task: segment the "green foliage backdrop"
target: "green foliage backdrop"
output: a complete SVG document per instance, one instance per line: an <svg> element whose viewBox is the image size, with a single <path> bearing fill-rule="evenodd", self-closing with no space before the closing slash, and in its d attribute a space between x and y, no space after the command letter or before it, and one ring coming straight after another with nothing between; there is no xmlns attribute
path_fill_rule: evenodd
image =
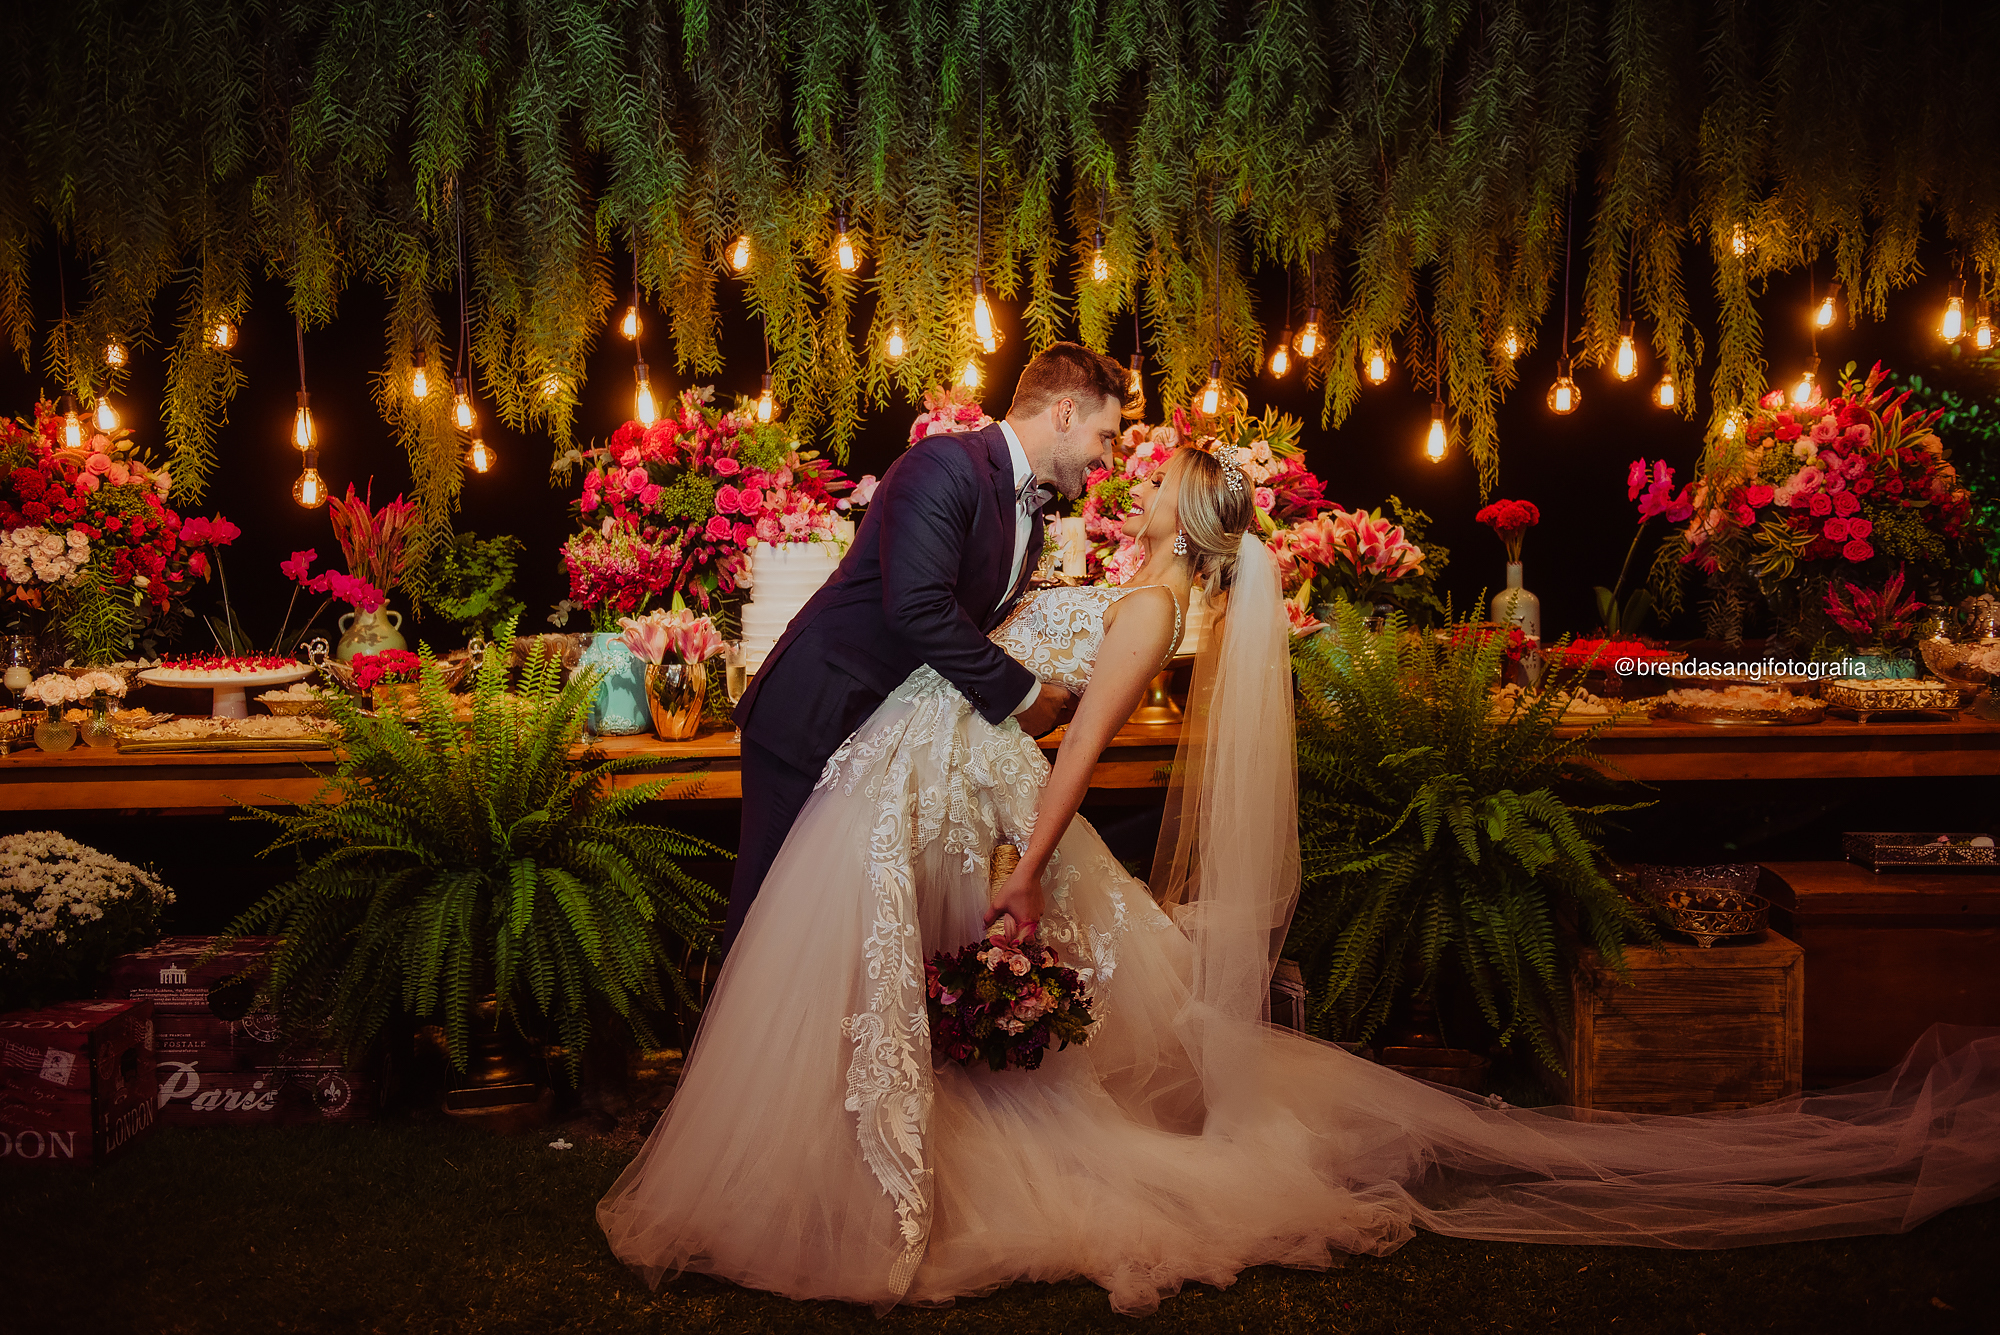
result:
<svg viewBox="0 0 2000 1335"><path fill-rule="evenodd" d="M410 358L452 365L459 223L470 273L471 348L480 395L510 423L567 437L586 354L630 283L610 258L636 238L643 286L665 314L672 361L687 376L718 371L717 283L738 281L769 332L777 389L797 425L842 450L863 405L947 379L973 350L969 286L982 268L1012 336L1038 345L1067 334L1103 346L1138 304L1163 393L1184 401L1216 355L1241 379L1267 343L1249 300L1258 269L1289 265L1328 314L1332 350L1311 368L1331 424L1355 402L1361 351L1384 342L1421 387L1437 383L1489 489L1496 469L1495 407L1516 377L1495 346L1509 326L1530 346L1561 295L1566 241L1577 264L1574 357L1595 365L1611 351L1627 298L1690 414L1715 415L1764 385L1754 295L1770 275L1813 261L1843 284L1847 314L1880 316L1889 292L1913 280L1921 225L1933 217L1963 260L1970 296L1987 295L2000 266L1998 7L1817 0L1261 0L677 0L73 0L10 28L0 115L0 326L23 357L35 338L26 289L33 256L53 238L88 261L88 290L49 341L62 377L84 393L119 376L95 354L109 337L163 343L170 367L164 426L184 495L197 499L239 370L202 330L241 313L259 267L282 276L305 323L330 320L348 282L379 282L393 295L379 401L408 450L426 515L443 518L459 484L447 395L409 398ZM1682 264L1692 246L1713 255L1720 323L1706 340L1690 323ZM847 275L832 261L833 220L844 209L864 265ZM174 295L178 326L155 335L147 316L162 293ZM1101 224L1112 278L1090 282L1090 237ZM723 258L737 234L750 236L754 260L739 278ZM899 363L882 353L892 323L911 340ZM1596 202L1565 237L1572 198Z"/></svg>

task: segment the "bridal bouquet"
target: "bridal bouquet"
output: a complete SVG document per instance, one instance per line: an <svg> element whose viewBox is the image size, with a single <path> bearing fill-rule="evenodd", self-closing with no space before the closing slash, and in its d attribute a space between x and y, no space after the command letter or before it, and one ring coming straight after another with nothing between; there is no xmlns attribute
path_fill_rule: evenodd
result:
<svg viewBox="0 0 2000 1335"><path fill-rule="evenodd" d="M1093 1018L1090 995L1077 972L1061 965L1055 953L1031 934L1018 943L1007 941L998 923L986 939L966 945L954 955L939 951L925 967L927 1006L933 1053L967 1066L982 1060L995 1072L1010 1068L1037 1070L1052 1041L1059 1048L1088 1041Z"/></svg>

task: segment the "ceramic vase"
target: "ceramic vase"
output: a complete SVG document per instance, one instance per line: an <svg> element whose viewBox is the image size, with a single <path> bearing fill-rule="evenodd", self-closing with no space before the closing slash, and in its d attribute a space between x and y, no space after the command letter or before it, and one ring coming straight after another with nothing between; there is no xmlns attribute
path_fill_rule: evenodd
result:
<svg viewBox="0 0 2000 1335"><path fill-rule="evenodd" d="M707 691L707 672L702 663L669 662L645 665L646 696L654 733L663 740L684 740L695 736L702 721Z"/></svg>
<svg viewBox="0 0 2000 1335"><path fill-rule="evenodd" d="M67 751L75 744L78 734L77 726L63 719L60 706L50 706L35 730L34 739L37 747L45 752L56 753Z"/></svg>
<svg viewBox="0 0 2000 1335"><path fill-rule="evenodd" d="M407 650L407 642L400 634L401 614L384 608L369 612L349 612L340 618L338 624L342 633L335 654L336 660L345 664L361 653L373 654L393 650Z"/></svg>
<svg viewBox="0 0 2000 1335"><path fill-rule="evenodd" d="M599 680L587 720L589 731L601 735L634 735L647 732L653 723L647 700L645 662L632 653L619 633L599 632L593 635L578 664L579 671L587 667L598 670Z"/></svg>
<svg viewBox="0 0 2000 1335"><path fill-rule="evenodd" d="M1518 627L1524 636L1538 644L1541 636L1540 598L1523 587L1523 566L1519 561L1509 561L1506 566L1506 586L1491 599L1490 620L1503 627L1511 626ZM1537 648L1531 645L1521 656L1519 670L1524 683L1531 686L1539 682L1541 671L1541 659Z"/></svg>
<svg viewBox="0 0 2000 1335"><path fill-rule="evenodd" d="M1850 665L1858 662L1861 666L1853 675L1869 680L1912 679L1920 675L1918 664L1911 658L1897 654L1882 645L1862 646L1847 657Z"/></svg>

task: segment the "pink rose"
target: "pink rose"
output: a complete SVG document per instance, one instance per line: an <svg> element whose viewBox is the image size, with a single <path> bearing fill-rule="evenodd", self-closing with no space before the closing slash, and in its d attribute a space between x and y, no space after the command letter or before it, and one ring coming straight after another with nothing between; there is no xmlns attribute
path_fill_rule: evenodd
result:
<svg viewBox="0 0 2000 1335"><path fill-rule="evenodd" d="M1847 542L1843 548L1842 553L1846 559L1855 562L1865 561L1874 555L1874 550L1870 544L1860 539L1854 539Z"/></svg>
<svg viewBox="0 0 2000 1335"><path fill-rule="evenodd" d="M1268 513L1275 505L1275 492L1269 487L1256 487L1254 493L1254 505Z"/></svg>
<svg viewBox="0 0 2000 1335"><path fill-rule="evenodd" d="M1750 505L1754 507L1762 507L1770 503L1774 494L1773 487L1763 484L1758 484L1745 487L1742 498Z"/></svg>
<svg viewBox="0 0 2000 1335"><path fill-rule="evenodd" d="M1846 520L1846 530L1848 539L1866 539L1872 535L1872 522L1864 518L1857 518Z"/></svg>
<svg viewBox="0 0 2000 1335"><path fill-rule="evenodd" d="M765 495L755 487L746 487L739 490L737 512L752 520L763 512L765 507Z"/></svg>
<svg viewBox="0 0 2000 1335"><path fill-rule="evenodd" d="M730 521L722 515L714 515L708 520L704 531L706 536L714 541L727 542L733 540L734 530Z"/></svg>
<svg viewBox="0 0 2000 1335"><path fill-rule="evenodd" d="M648 484L650 480L644 468L632 467L625 472L622 480L626 491L630 494L640 493Z"/></svg>
<svg viewBox="0 0 2000 1335"><path fill-rule="evenodd" d="M1845 541L1849 535L1849 521L1843 518L1836 517L1827 519L1821 532L1825 538L1836 543Z"/></svg>
<svg viewBox="0 0 2000 1335"><path fill-rule="evenodd" d="M1838 442L1841 434L1835 418L1829 414L1814 425L1811 434L1811 440L1816 445L1830 445Z"/></svg>
<svg viewBox="0 0 2000 1335"><path fill-rule="evenodd" d="M1809 512L1815 516L1826 516L1832 513L1833 507L1833 499L1823 492L1814 494L1809 498L1808 505Z"/></svg>
<svg viewBox="0 0 2000 1335"><path fill-rule="evenodd" d="M1768 409L1777 409L1782 408L1785 402L1785 391L1781 389L1775 389L1766 393L1759 401L1761 407Z"/></svg>
<svg viewBox="0 0 2000 1335"><path fill-rule="evenodd" d="M734 525L734 535L736 543L740 546L747 548L756 540L757 535L755 527L750 524L740 522Z"/></svg>
<svg viewBox="0 0 2000 1335"><path fill-rule="evenodd" d="M759 540L769 543L777 544L781 536L781 530L778 521L769 515L765 515L757 520L754 527L756 536Z"/></svg>
<svg viewBox="0 0 2000 1335"><path fill-rule="evenodd" d="M94 452L87 457L85 466L89 473L93 474L102 475L108 472L112 465L112 461L109 456L101 452Z"/></svg>
<svg viewBox="0 0 2000 1335"><path fill-rule="evenodd" d="M641 460L641 451L634 445L619 451L616 456L617 463L624 468L630 469L638 466Z"/></svg>
<svg viewBox="0 0 2000 1335"><path fill-rule="evenodd" d="M734 457L722 456L714 460L712 466L714 473L724 477L736 475L741 470L741 465Z"/></svg>
<svg viewBox="0 0 2000 1335"><path fill-rule="evenodd" d="M79 474L75 481L76 490L86 494L94 492L99 488L100 483L98 477L88 472Z"/></svg>
<svg viewBox="0 0 2000 1335"><path fill-rule="evenodd" d="M1757 521L1753 510L1746 504L1738 503L1731 512L1737 523L1746 528L1752 526Z"/></svg>
<svg viewBox="0 0 2000 1335"><path fill-rule="evenodd" d="M643 506L650 507L656 504L663 490L659 484L649 484L639 494L639 498Z"/></svg>
<svg viewBox="0 0 2000 1335"><path fill-rule="evenodd" d="M733 485L726 483L719 487L715 495L715 505L718 512L731 513L739 513L742 492Z"/></svg>
<svg viewBox="0 0 2000 1335"><path fill-rule="evenodd" d="M1843 434L1843 443L1852 450L1866 450L1872 443L1872 427L1864 422L1847 427Z"/></svg>
<svg viewBox="0 0 2000 1335"><path fill-rule="evenodd" d="M1832 497L1832 502L1834 513L1844 516L1853 515L1860 507L1860 501L1850 492L1843 491Z"/></svg>

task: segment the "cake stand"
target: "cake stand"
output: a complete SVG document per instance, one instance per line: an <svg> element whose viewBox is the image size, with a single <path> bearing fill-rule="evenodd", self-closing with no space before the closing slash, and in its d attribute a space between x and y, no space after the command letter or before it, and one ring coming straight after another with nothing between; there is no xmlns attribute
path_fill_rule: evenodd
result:
<svg viewBox="0 0 2000 1335"><path fill-rule="evenodd" d="M285 667L246 672L221 672L187 671L165 668L148 669L136 674L139 680L151 685L187 689L200 688L212 691L212 717L242 719L248 716L247 689L286 685L306 678L313 670L309 664L300 663Z"/></svg>

